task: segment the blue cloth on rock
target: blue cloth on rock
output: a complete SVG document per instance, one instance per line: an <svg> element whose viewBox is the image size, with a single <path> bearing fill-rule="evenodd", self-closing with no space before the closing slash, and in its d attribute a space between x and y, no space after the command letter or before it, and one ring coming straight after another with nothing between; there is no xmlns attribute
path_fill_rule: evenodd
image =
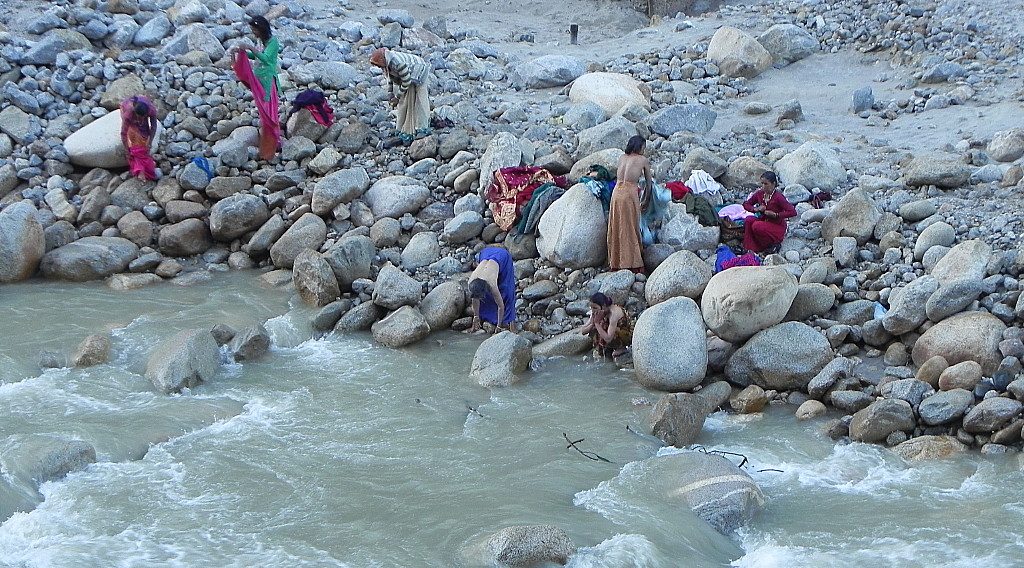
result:
<svg viewBox="0 0 1024 568"><path fill-rule="evenodd" d="M497 305L489 294L480 301L480 315L481 319L496 325L507 325L513 322L516 314L515 303L516 292L513 262L511 255L506 249L497 247L487 247L478 254L477 261L492 260L497 262L499 267L497 283L504 305L504 315L502 323L497 323Z"/></svg>

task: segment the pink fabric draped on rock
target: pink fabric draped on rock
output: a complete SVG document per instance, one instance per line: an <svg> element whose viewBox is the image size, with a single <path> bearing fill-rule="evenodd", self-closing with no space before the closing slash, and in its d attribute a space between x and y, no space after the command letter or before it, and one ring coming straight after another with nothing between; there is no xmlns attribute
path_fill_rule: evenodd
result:
<svg viewBox="0 0 1024 568"><path fill-rule="evenodd" d="M131 175L137 177L143 174L148 180L156 180L155 164L154 159L149 155L147 146L133 146L128 149L127 158Z"/></svg>
<svg viewBox="0 0 1024 568"><path fill-rule="evenodd" d="M238 79L248 86L253 94L254 103L256 104L261 123L259 152L262 159L271 159L282 145L279 118L279 101L276 87L271 90L269 100L265 100L268 96L262 84L255 75L249 60L244 51L239 51L234 59L233 68Z"/></svg>

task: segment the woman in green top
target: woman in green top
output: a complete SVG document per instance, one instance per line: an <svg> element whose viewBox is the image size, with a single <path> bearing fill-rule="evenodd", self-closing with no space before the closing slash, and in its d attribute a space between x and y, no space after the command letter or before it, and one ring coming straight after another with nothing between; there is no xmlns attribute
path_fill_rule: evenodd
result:
<svg viewBox="0 0 1024 568"><path fill-rule="evenodd" d="M262 16L256 16L248 22L253 34L258 38L263 47L261 52L250 42L244 40L232 48L233 68L239 80L246 84L252 92L261 122L259 149L259 154L262 159L271 160L281 146L281 132L279 119L278 78L278 57L280 46L277 38L273 35L268 20ZM249 63L250 58L257 62L255 69Z"/></svg>

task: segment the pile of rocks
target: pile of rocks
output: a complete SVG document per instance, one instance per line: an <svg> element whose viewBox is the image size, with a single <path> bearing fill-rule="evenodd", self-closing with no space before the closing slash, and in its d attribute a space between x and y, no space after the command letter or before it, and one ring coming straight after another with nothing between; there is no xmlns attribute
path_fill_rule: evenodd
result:
<svg viewBox="0 0 1024 568"><path fill-rule="evenodd" d="M1014 129L928 154L889 153L884 161L867 163L838 153L828 140L798 130L803 115L796 99L780 108L749 102L743 113L778 112L776 129L736 128L720 141L706 137L720 114L750 92L749 78L816 53L850 47L920 66L921 93L902 101L874 101L870 92L853 93L853 113L880 121L927 109L937 95L957 104L986 96L1020 56L1011 41L966 18L972 13L918 11L900 2L793 3L774 13L768 4L729 9L731 18L749 17L767 30L757 37L725 25L708 42L592 63L559 54L522 61L475 37L473 30L449 31L443 16L418 25L404 10L379 10L376 21L321 25L299 5L261 0L112 0L56 3L27 29L32 39L0 32L0 85L0 282L41 276L79 281L105 278L118 289L164 281L186 285L219 270L261 267L268 282L293 285L306 302L323 307L313 324L320 332L371 329L377 341L396 348L423 339L433 330L467 327L464 275L478 250L498 242L514 257L523 333L496 336L488 350L508 357L473 362L473 374L484 385L510 384L532 357L585 351L587 339L570 331L582 323L590 293L601 290L637 315L634 358L637 380L651 388L685 392L722 378L743 390L732 406L754 412L770 399L801 403L800 416L818 415L826 404L850 414L832 429L836 435L895 444L909 436L946 435L996 452L1020 445L1022 335L1019 278L1024 259L1017 248L1020 206L1010 197L1021 188L1024 130ZM766 169L776 170L799 214L780 253L766 258L767 267L712 273L718 229L702 227L679 203L671 206L656 243L643 251L650 278L626 272L603 273L606 221L600 204L582 184L572 187L542 216L537 234L513 238L494 224L482 196L497 168L535 164L575 181L594 163L614 168L628 137L649 137L658 180L685 179L692 170L703 169L728 187L726 199L740 199ZM268 14L283 45L282 77L290 93L313 87L327 94L338 121L325 128L303 110L292 117L280 156L269 164L254 158L258 121L247 90L231 75L225 51L240 39L247 16ZM417 52L433 65L432 102L437 115L457 125L393 150L376 148L394 127L386 108L387 86L365 60L377 45ZM165 176L154 184L127 177L118 137L117 104L132 94L146 94L159 105L163 133L154 155ZM882 358L886 368L872 376L853 371L860 357ZM820 189L839 197L826 209L812 208L809 197ZM880 21L876 14L905 11L910 18ZM962 23L979 33L952 32Z"/></svg>

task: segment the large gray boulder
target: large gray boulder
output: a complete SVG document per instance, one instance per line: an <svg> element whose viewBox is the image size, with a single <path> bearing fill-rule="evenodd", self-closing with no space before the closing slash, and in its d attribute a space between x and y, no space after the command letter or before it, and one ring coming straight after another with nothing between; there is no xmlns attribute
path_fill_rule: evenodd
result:
<svg viewBox="0 0 1024 568"><path fill-rule="evenodd" d="M336 277L330 265L317 251L310 249L304 249L295 259L293 265L293 282L300 297L307 303L319 307L325 306L340 297L340 289Z"/></svg>
<svg viewBox="0 0 1024 568"><path fill-rule="evenodd" d="M890 308L882 318L882 324L886 331L895 335L900 335L912 331L927 320L926 303L928 299L939 287L939 281L931 276L923 276L914 280L901 290L896 296L890 295Z"/></svg>
<svg viewBox="0 0 1024 568"><path fill-rule="evenodd" d="M466 306L466 290L462 281L456 280L450 280L437 286L424 297L419 308L432 331L447 329L463 314Z"/></svg>
<svg viewBox="0 0 1024 568"><path fill-rule="evenodd" d="M723 26L716 31L708 46L707 58L716 61L723 75L727 77L738 77L753 78L770 68L773 63L773 57L758 41L748 34L736 28L729 26Z"/></svg>
<svg viewBox="0 0 1024 568"><path fill-rule="evenodd" d="M983 400L968 412L963 420L964 430L970 433L980 433L989 434L1001 429L1006 426L1021 414L1023 406L1021 402L1012 398L998 397L991 397Z"/></svg>
<svg viewBox="0 0 1024 568"><path fill-rule="evenodd" d="M1024 156L1024 128L1017 127L1007 130L996 132L987 146L987 154L993 159L999 162L1012 162Z"/></svg>
<svg viewBox="0 0 1024 568"><path fill-rule="evenodd" d="M394 310L406 305L413 306L417 305L422 297L422 285L403 271L388 262L380 271L377 277L372 297L373 303L389 310Z"/></svg>
<svg viewBox="0 0 1024 568"><path fill-rule="evenodd" d="M311 205L312 212L322 216L333 210L339 203L347 203L363 195L370 186L370 180L364 168L352 168L331 173L317 181L314 187Z"/></svg>
<svg viewBox="0 0 1024 568"><path fill-rule="evenodd" d="M0 463L5 471L5 475L18 481L17 485L29 486L36 490L44 483L61 480L71 473L83 470L89 465L96 462L95 448L89 442L56 434L12 434L5 437L0 448ZM8 504L4 503L0 510L8 512Z"/></svg>
<svg viewBox="0 0 1024 568"><path fill-rule="evenodd" d="M607 116L612 116L624 107L635 104L644 107L649 107L650 92L644 93L645 86L641 82L629 75L616 73L597 72L584 74L575 80L569 91L569 98L572 103L577 104L588 101L598 104L605 112Z"/></svg>
<svg viewBox="0 0 1024 568"><path fill-rule="evenodd" d="M415 234L403 250L401 254L402 263L402 267L407 270L414 270L431 264L440 258L441 249L437 233L427 231Z"/></svg>
<svg viewBox="0 0 1024 568"><path fill-rule="evenodd" d="M534 358L566 357L581 354L591 349L593 342L589 335L582 334L577 330L571 330L554 336L534 346L532 351Z"/></svg>
<svg viewBox="0 0 1024 568"><path fill-rule="evenodd" d="M883 441L891 434L898 431L910 432L914 430L916 423L913 409L908 402L896 399L887 398L877 400L865 408L855 413L849 427L851 439L855 441L874 443Z"/></svg>
<svg viewBox="0 0 1024 568"><path fill-rule="evenodd" d="M636 124L620 116L615 116L610 119L590 128L583 130L577 134L577 156L585 156L602 150L616 148L620 149L624 148L631 137L639 134Z"/></svg>
<svg viewBox="0 0 1024 568"><path fill-rule="evenodd" d="M683 498L697 517L701 518L721 534L730 535L750 520L765 503L764 495L754 480L744 471L726 457L704 452L687 452L655 458L659 467L670 473L675 489L669 490L672 497Z"/></svg>
<svg viewBox="0 0 1024 568"><path fill-rule="evenodd" d="M964 279L980 281L985 278L987 269L992 252L990 245L980 240L969 240L960 243L948 251L931 269L930 274L938 280L941 285Z"/></svg>
<svg viewBox="0 0 1024 568"><path fill-rule="evenodd" d="M333 271L341 291L350 291L353 281L362 278L368 278L371 274L371 263L376 253L376 248L369 237L362 235L357 235L343 238L330 247L323 255L324 260L329 264Z"/></svg>
<svg viewBox="0 0 1024 568"><path fill-rule="evenodd" d="M289 74L294 81L301 84L308 84L312 83L319 84L323 89L340 90L348 88L364 77L356 68L346 63L338 61L314 61L289 68Z"/></svg>
<svg viewBox="0 0 1024 568"><path fill-rule="evenodd" d="M383 319L372 324L371 329L374 339L381 344L393 348L400 348L417 342L428 336L430 332L430 327L426 320L419 310L411 306L406 305L393 312Z"/></svg>
<svg viewBox="0 0 1024 568"><path fill-rule="evenodd" d="M246 327L233 336L228 345L228 350L236 361L249 361L258 359L268 352L271 342L270 334L262 324L255 324Z"/></svg>
<svg viewBox="0 0 1024 568"><path fill-rule="evenodd" d="M319 250L325 241L327 233L327 227L323 219L312 213L305 213L278 239L270 249L270 255L274 265L280 268L291 268L297 255L305 249Z"/></svg>
<svg viewBox="0 0 1024 568"><path fill-rule="evenodd" d="M537 249L542 257L560 267L575 269L603 266L607 259L607 225L601 204L583 184L577 184L568 190L564 195L549 206L539 221L538 230Z"/></svg>
<svg viewBox="0 0 1024 568"><path fill-rule="evenodd" d="M230 241L259 228L270 218L270 211L263 199L255 195L239 193L221 200L214 204L210 210L209 228L213 238L220 241Z"/></svg>
<svg viewBox="0 0 1024 568"><path fill-rule="evenodd" d="M859 245L864 245L873 235L875 227L881 217L881 210L874 202L868 193L861 189L857 188L850 191L831 208L821 223L821 230L822 236L827 242L839 237L854 237Z"/></svg>
<svg viewBox="0 0 1024 568"><path fill-rule="evenodd" d="M820 47L818 40L803 28L793 24L774 24L763 33L756 40L770 53L776 66L784 66L805 58L819 51Z"/></svg>
<svg viewBox="0 0 1024 568"><path fill-rule="evenodd" d="M653 306L642 312L634 327L633 338L633 360L636 380L645 387L673 392L693 389L703 381L707 369L708 359L704 324L697 304L688 297L675 297Z"/></svg>
<svg viewBox="0 0 1024 568"><path fill-rule="evenodd" d="M486 387L498 387L509 386L518 380L518 375L528 369L532 357L531 344L527 339L508 331L503 331L488 338L481 343L474 356L471 367L470 376L480 385Z"/></svg>
<svg viewBox="0 0 1024 568"><path fill-rule="evenodd" d="M781 322L789 311L798 289L797 279L783 268L760 266L756 267L734 267L714 275L708 283L701 298L701 310L705 323L714 334L728 342L741 342L759 331Z"/></svg>
<svg viewBox="0 0 1024 568"><path fill-rule="evenodd" d="M43 228L37 217L37 210L30 203L23 201L11 205L0 211L0 282L12 282L27 279L35 274L46 251L46 243Z"/></svg>
<svg viewBox="0 0 1024 568"><path fill-rule="evenodd" d="M65 139L64 144L65 149L72 164L83 167L116 168L122 168L127 166L127 159L124 147L120 138L121 119L119 112L109 112L79 129Z"/></svg>
<svg viewBox="0 0 1024 568"><path fill-rule="evenodd" d="M964 186L970 180L971 170L959 156L944 154L925 154L927 155L915 156L903 169L903 180L906 185L913 187L932 185L944 189L951 189Z"/></svg>
<svg viewBox="0 0 1024 568"><path fill-rule="evenodd" d="M918 261L922 260L927 251L936 246L951 247L955 241L956 235L955 229L947 223L940 221L928 225L918 236L914 246L914 258Z"/></svg>
<svg viewBox="0 0 1024 568"><path fill-rule="evenodd" d="M565 55L545 55L516 65L510 73L509 78L514 87L519 88L539 89L564 86L583 75L586 69L584 62L576 57Z"/></svg>
<svg viewBox="0 0 1024 568"><path fill-rule="evenodd" d="M913 438L899 444L891 449L892 451L906 461L911 462L929 461L967 452L969 448L953 436L940 436L926 435Z"/></svg>
<svg viewBox="0 0 1024 568"><path fill-rule="evenodd" d="M817 188L827 191L834 191L842 184L846 182L847 176L846 170L843 166L836 151L820 142L806 142L792 152L782 157L775 165L776 171L781 181L786 185L799 184L807 188Z"/></svg>
<svg viewBox="0 0 1024 568"><path fill-rule="evenodd" d="M835 295L831 288L819 283L804 283L799 285L796 295L790 308L785 317L786 321L803 321L815 316L823 316L835 305L836 299Z"/></svg>
<svg viewBox="0 0 1024 568"><path fill-rule="evenodd" d="M51 251L44 255L40 264L40 270L43 276L47 278L76 281L84 281L100 279L125 270L130 262L139 256L139 247L130 241L120 237L87 237Z"/></svg>
<svg viewBox="0 0 1024 568"><path fill-rule="evenodd" d="M656 242L670 245L676 248L690 251L713 250L719 245L720 231L718 226L704 226L699 223L695 215L687 214L685 206L681 203L670 203L661 227L656 236Z"/></svg>
<svg viewBox="0 0 1024 568"><path fill-rule="evenodd" d="M947 424L962 417L974 402L973 392L959 388L935 393L923 400L918 407L918 412L922 422L927 425L932 426Z"/></svg>
<svg viewBox="0 0 1024 568"><path fill-rule="evenodd" d="M405 176L392 176L383 178L372 184L365 194L364 199L371 209L375 217L388 217L397 218L407 213L416 213L426 202L430 195L430 191L423 182L414 178Z"/></svg>
<svg viewBox="0 0 1024 568"><path fill-rule="evenodd" d="M928 297L925 306L925 312L928 319L934 322L938 322L965 309L983 293L985 286L983 281L965 278L940 285L936 291Z"/></svg>
<svg viewBox="0 0 1024 568"><path fill-rule="evenodd" d="M761 331L748 340L729 360L725 368L726 377L734 384L745 385L751 382L765 389L786 390L806 389L809 383L834 357L833 350L824 335L813 328L801 322L785 322Z"/></svg>
<svg viewBox="0 0 1024 568"><path fill-rule="evenodd" d="M915 364L919 366L934 356L941 356L951 365L971 360L981 364L985 376L991 376L998 368L1003 357L999 349L999 343L1006 326L1000 319L991 314L980 312L964 312L952 316L936 324L923 333L915 343L912 352L912 358Z"/></svg>
<svg viewBox="0 0 1024 568"><path fill-rule="evenodd" d="M334 327L335 332L342 333L367 330L371 328L372 324L379 320L382 314L382 309L373 303L368 301L357 305L341 316Z"/></svg>
<svg viewBox="0 0 1024 568"><path fill-rule="evenodd" d="M489 142L480 160L480 168L479 191L483 196L493 182L493 175L495 171L503 168L520 166L523 161L523 153L521 143L515 135L507 132L499 132Z"/></svg>
<svg viewBox="0 0 1024 568"><path fill-rule="evenodd" d="M217 343L208 329L190 329L179 332L159 345L149 358L145 374L155 387L166 393L176 393L186 388L192 388L212 379L218 371L220 364L220 355Z"/></svg>
<svg viewBox="0 0 1024 568"><path fill-rule="evenodd" d="M168 256L190 256L202 253L213 245L213 240L206 222L198 218L189 218L180 222L161 226L158 238L158 245L162 253Z"/></svg>
<svg viewBox="0 0 1024 568"><path fill-rule="evenodd" d="M55 64L58 54L71 52L77 50L92 50L92 44L86 36L79 32L68 29L51 29L28 49L22 53L19 63L23 65L34 65L51 66Z"/></svg>
<svg viewBox="0 0 1024 568"><path fill-rule="evenodd" d="M663 395L651 410L650 419L652 435L663 441L668 445L678 447L686 447L696 442L707 417L713 409L708 400L697 394L680 392Z"/></svg>
<svg viewBox="0 0 1024 568"><path fill-rule="evenodd" d="M651 114L645 121L651 131L665 137L669 137L675 133L683 131L703 135L710 131L714 126L717 116L717 112L701 104L678 104L664 107Z"/></svg>
<svg viewBox="0 0 1024 568"><path fill-rule="evenodd" d="M681 250L672 254L661 263L651 274L646 282L644 291L647 302L652 306L674 297L682 296L696 300L700 297L713 275L713 271L709 264L692 252L687 250Z"/></svg>

